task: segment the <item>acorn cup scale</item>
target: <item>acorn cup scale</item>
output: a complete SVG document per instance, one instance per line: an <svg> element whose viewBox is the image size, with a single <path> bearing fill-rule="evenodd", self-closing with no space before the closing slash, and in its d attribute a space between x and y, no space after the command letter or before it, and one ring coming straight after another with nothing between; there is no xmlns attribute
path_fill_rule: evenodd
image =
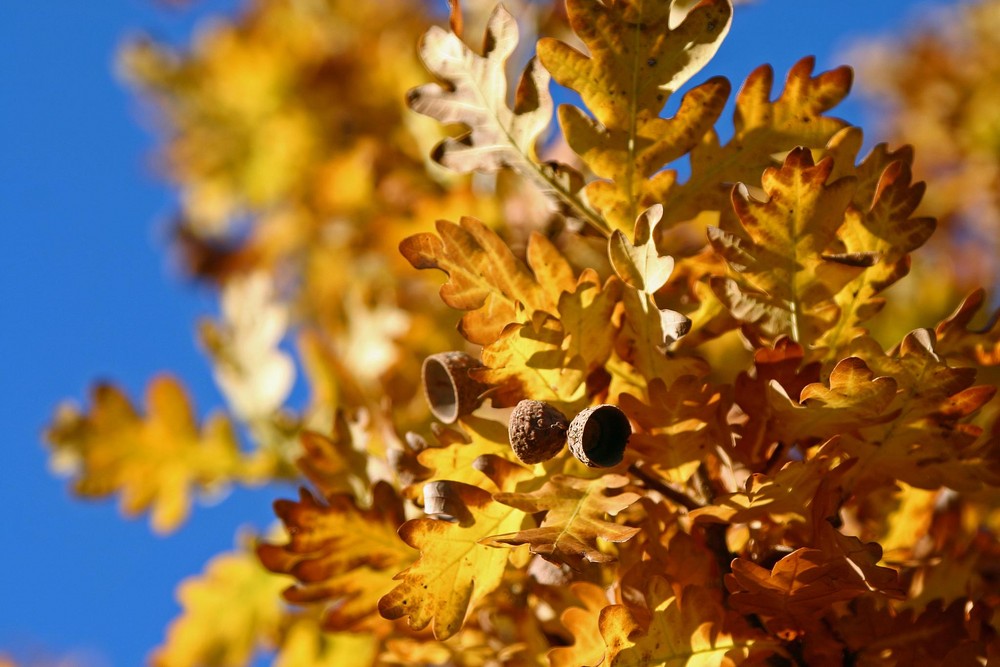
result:
<svg viewBox="0 0 1000 667"><path fill-rule="evenodd" d="M543 402L527 399L519 401L509 417L508 433L511 446L515 454L520 461L527 464L533 464L547 461L559 453L566 441L567 419L559 410Z"/></svg>
<svg viewBox="0 0 1000 667"><path fill-rule="evenodd" d="M568 429L567 440L570 450L575 457L589 467L612 467L623 461L625 449L632 432L631 426L627 416L619 407L609 404L602 404L582 410L571 422Z"/></svg>
<svg viewBox="0 0 1000 667"><path fill-rule="evenodd" d="M425 397L434 417L446 424L452 424L461 417L472 413L482 402L481 395L489 388L468 375L470 370L484 367L479 360L463 352L452 351L431 355L424 360L421 375Z"/></svg>

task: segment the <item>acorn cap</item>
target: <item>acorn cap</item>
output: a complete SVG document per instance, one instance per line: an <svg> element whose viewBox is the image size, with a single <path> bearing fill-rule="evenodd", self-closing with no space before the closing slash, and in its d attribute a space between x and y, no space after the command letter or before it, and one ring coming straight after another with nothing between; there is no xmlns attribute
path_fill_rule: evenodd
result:
<svg viewBox="0 0 1000 667"><path fill-rule="evenodd" d="M612 467L623 461L625 449L632 432L628 418L619 407L609 404L602 404L582 410L570 423L567 439L570 450L574 456L589 467Z"/></svg>
<svg viewBox="0 0 1000 667"><path fill-rule="evenodd" d="M513 450L519 460L527 464L534 464L551 459L561 450L566 441L567 419L559 410L543 402L527 399L520 401L511 413L508 428L509 439Z"/></svg>
<svg viewBox="0 0 1000 667"><path fill-rule="evenodd" d="M425 396L434 417L447 424L454 423L458 418L472 413L481 403L480 395L489 388L470 377L468 370L484 366L479 360L465 353L455 351L434 354L424 360L422 368L422 380Z"/></svg>

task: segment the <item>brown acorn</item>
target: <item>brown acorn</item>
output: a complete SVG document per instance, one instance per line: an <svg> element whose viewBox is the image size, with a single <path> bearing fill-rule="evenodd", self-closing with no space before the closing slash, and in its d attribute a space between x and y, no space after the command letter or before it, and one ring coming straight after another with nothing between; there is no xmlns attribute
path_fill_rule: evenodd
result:
<svg viewBox="0 0 1000 667"><path fill-rule="evenodd" d="M422 380L425 396L434 417L446 424L454 423L458 418L472 413L482 402L480 395L489 388L469 376L469 370L484 366L479 360L463 352L452 351L435 354L425 358L422 368Z"/></svg>
<svg viewBox="0 0 1000 667"><path fill-rule="evenodd" d="M567 438L570 450L574 456L589 467L612 467L623 461L625 449L632 432L628 418L619 407L609 404L602 404L582 410L570 423Z"/></svg>
<svg viewBox="0 0 1000 667"><path fill-rule="evenodd" d="M519 460L527 464L534 464L551 459L561 450L566 441L567 419L559 410L543 402L526 399L520 401L510 415L508 433L512 449Z"/></svg>

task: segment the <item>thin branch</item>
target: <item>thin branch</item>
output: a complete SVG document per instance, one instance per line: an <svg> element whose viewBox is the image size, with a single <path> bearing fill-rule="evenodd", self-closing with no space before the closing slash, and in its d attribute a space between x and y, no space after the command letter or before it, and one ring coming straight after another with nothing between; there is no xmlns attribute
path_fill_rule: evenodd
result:
<svg viewBox="0 0 1000 667"><path fill-rule="evenodd" d="M641 480L649 488L655 490L673 502L691 511L701 508L703 505L689 496L685 493L670 486L661 480L651 476L635 464L631 464L629 471Z"/></svg>

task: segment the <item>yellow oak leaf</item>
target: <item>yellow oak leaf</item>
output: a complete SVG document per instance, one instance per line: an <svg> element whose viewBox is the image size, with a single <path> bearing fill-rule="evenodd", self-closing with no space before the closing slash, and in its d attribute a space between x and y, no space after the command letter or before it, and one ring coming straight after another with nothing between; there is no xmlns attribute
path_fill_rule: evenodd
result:
<svg viewBox="0 0 1000 667"><path fill-rule="evenodd" d="M560 321L549 317L538 323L510 324L498 339L483 349L482 358L486 369L478 369L471 373L474 378L491 386L490 394L497 405L510 406L525 398L544 401L565 412L572 412L581 408L586 399L586 367L582 356L567 360L563 347L565 336Z"/></svg>
<svg viewBox="0 0 1000 667"><path fill-rule="evenodd" d="M120 493L122 510L128 517L150 510L152 528L162 534L179 528L186 518L195 492L211 492L232 481L259 482L269 476L276 461L266 453L256 456L242 453L232 423L222 414L211 415L201 427L183 388L172 376L163 375L151 380L146 393L146 415L140 414L121 390L109 384L98 384L93 391L90 414L81 413L77 407L67 404L60 407L45 435L53 450L54 465L75 474L74 491L83 497L102 497Z"/></svg>
<svg viewBox="0 0 1000 667"><path fill-rule="evenodd" d="M573 634L574 645L554 648L548 652L549 663L551 667L595 667L604 661L606 646L600 632L599 624L599 615L604 608L610 606L607 593L603 588L588 582L574 582L570 587L573 594L582 603L583 607L572 606L563 611L560 617L561 624Z"/></svg>
<svg viewBox="0 0 1000 667"><path fill-rule="evenodd" d="M513 110L507 104L508 87L505 66L518 44L517 20L501 5L497 5L487 23L482 56L467 47L458 34L434 26L424 36L420 46L420 55L428 70L447 83L447 87L434 82L410 90L407 101L412 109L447 124L462 123L470 130L460 137L445 139L434 148L433 157L438 163L461 172L481 171L493 172L508 166L536 184L544 191L555 194L571 204L584 219L601 229L605 224L576 193L579 187L571 184L580 178L564 165L539 165L534 145L550 124L553 104L549 91L550 74L534 58L530 61L517 89Z"/></svg>
<svg viewBox="0 0 1000 667"><path fill-rule="evenodd" d="M729 95L729 82L717 77L687 93L675 117L669 120L658 117L670 95L699 71L715 53L729 29L733 8L728 0L703 0L674 26L671 4L631 0L607 4L592 0L569 0L566 7L571 26L587 47L589 57L556 39L542 39L538 46L539 57L559 84L576 90L596 120L572 105L562 105L558 117L568 144L602 179L586 186L587 199L601 212L613 230L628 230L640 210L657 202L664 187L659 181L673 182L673 172L656 175L665 165L689 152L714 125Z"/></svg>
<svg viewBox="0 0 1000 667"><path fill-rule="evenodd" d="M819 345L835 351L858 335L866 333L857 326L876 314L885 302L877 295L909 273L909 253L923 245L935 230L933 218L912 217L924 193L924 183L911 183L910 162L900 159L888 163L877 177L871 199L858 202L858 194L869 192L869 182L860 182L852 206L848 208L839 236L843 244L843 255L859 257L871 254L878 260L848 284L835 298L842 311L837 322L822 338ZM879 158L888 159L896 155L875 150L857 169L860 178L870 179L870 172L878 166Z"/></svg>
<svg viewBox="0 0 1000 667"><path fill-rule="evenodd" d="M303 615L293 618L284 631L280 646L275 657L274 667L374 667L380 648L379 638L375 634L360 632L328 632L312 615Z"/></svg>
<svg viewBox="0 0 1000 667"><path fill-rule="evenodd" d="M614 311L622 295L622 283L615 278L609 278L602 287L597 273L591 269L585 269L578 280L575 290L563 292L559 299L558 308L560 322L565 335L562 344L567 364L572 365L577 358L581 359L588 374L606 363L612 352L618 329L613 320Z"/></svg>
<svg viewBox="0 0 1000 667"><path fill-rule="evenodd" d="M741 282L720 278L713 279L712 288L734 316L762 338L774 338L784 333L807 348L819 339L840 314L834 296L862 271L864 267L826 256L834 244L856 183L854 177L844 177L831 183L827 182L833 167L833 159L825 159L814 165L810 152L800 147L789 153L781 167L765 170L762 181L769 200L761 201L741 195L738 188L733 191L733 204L745 237L716 228L710 230L709 238L716 251L725 258L737 273Z"/></svg>
<svg viewBox="0 0 1000 667"><path fill-rule="evenodd" d="M575 284L569 265L546 238L538 234L531 235L527 256L531 269L515 256L499 236L477 220L465 216L458 225L442 220L437 223L438 236L425 232L406 238L400 245L400 252L417 269L436 268L448 273L449 279L440 290L442 300L453 308L469 311L461 320L460 331L470 342L486 345L496 340L509 323L523 321L538 310L554 316L558 313L557 301L563 290L572 291Z"/></svg>
<svg viewBox="0 0 1000 667"><path fill-rule="evenodd" d="M380 483L375 486L373 503L370 509L359 508L353 497L347 494L332 495L324 504L302 489L299 501L280 500L275 503L275 511L286 527L289 537L287 544L262 543L257 548L258 557L268 570L294 576L298 582L284 592L286 600L298 604L321 602L327 606L322 623L327 630L366 630L385 622L375 614L378 599L391 585L392 577L399 569L412 563L417 555L397 538L396 531L403 521L403 506L389 484Z"/></svg>
<svg viewBox="0 0 1000 667"><path fill-rule="evenodd" d="M731 439L723 425L731 402L724 397L721 390L703 382L697 377L689 375L678 378L669 388L661 378L655 378L648 384L648 402L629 394L624 394L619 397L621 407L639 427L630 439L629 447L644 464L658 475L671 482L678 484L685 484L717 445Z"/></svg>
<svg viewBox="0 0 1000 667"><path fill-rule="evenodd" d="M988 436L981 427L965 421L992 399L998 388L993 385L974 385L977 369L966 367L950 367L936 354L934 335L930 330L919 329L907 335L897 349L886 355L871 338L860 338L853 341L850 351L865 361L877 374L892 378L900 388L884 412L893 413L894 419L843 433L837 442L844 452L858 458L858 463L848 474L849 484L888 479L898 479L918 488L933 489L945 486L958 490L974 490L986 482L996 485L1000 472ZM805 388L802 398L809 398Z"/></svg>
<svg viewBox="0 0 1000 667"><path fill-rule="evenodd" d="M695 520L728 523L749 523L768 519L779 524L808 521L810 517L809 507L823 478L834 464L828 457L818 456L805 461L790 461L772 476L754 472L747 480L744 491L715 498L712 504L692 511L689 515Z"/></svg>
<svg viewBox="0 0 1000 667"><path fill-rule="evenodd" d="M761 66L749 75L737 94L733 137L721 147L715 131L707 132L690 154L691 172L686 182L663 183L663 191L656 201L664 205L663 228L694 219L704 211L726 212L730 208L729 194L733 183L757 184L764 169L775 164L774 155L790 151L799 146L821 150L832 136L847 125L844 121L824 114L847 96L853 75L847 66L812 76L815 60L809 56L796 63L789 72L782 93L773 102L771 92L774 74L770 66Z"/></svg>
<svg viewBox="0 0 1000 667"><path fill-rule="evenodd" d="M532 552L552 561L576 565L583 558L594 563L607 563L615 560L613 556L600 550L597 539L613 542L623 542L634 536L640 529L605 520L606 514L615 515L639 499L639 494L628 492L608 496L608 491L620 489L629 483L628 477L620 475L607 475L594 479L583 479L567 475L554 475L538 490L527 493L500 493L493 496L497 501L517 508L527 513L547 512L540 526L511 533L491 536L482 542L491 546L528 544Z"/></svg>
<svg viewBox="0 0 1000 667"><path fill-rule="evenodd" d="M635 224L634 235L634 243L629 241L621 230L616 229L609 240L609 255L611 263L619 277L629 286L635 289L652 294L661 288L668 280L673 270L674 262L672 257L660 254L656 247L654 240L655 227L662 217L663 213L662 205L656 204L640 214Z"/></svg>
<svg viewBox="0 0 1000 667"><path fill-rule="evenodd" d="M149 663L154 667L226 667L249 664L257 652L269 649L277 640L284 615L284 606L280 600L280 593L287 585L287 580L264 569L249 550L218 555L210 561L202 574L184 580L178 586L177 597L182 609L181 614L170 623L164 643L153 652Z"/></svg>
<svg viewBox="0 0 1000 667"><path fill-rule="evenodd" d="M490 493L466 484L451 482L451 492L464 506L468 513L467 520L459 522L422 518L408 521L399 528L399 535L406 544L420 551L420 557L414 564L395 576L401 582L378 601L378 610L383 617L392 620L408 616L411 628L419 630L431 625L435 637L440 640L450 637L458 632L470 610L500 585L511 551L482 545L481 540L490 536L518 530L526 516L524 512L494 501Z"/></svg>
<svg viewBox="0 0 1000 667"><path fill-rule="evenodd" d="M725 611L717 595L707 588L688 586L678 595L664 577L655 575L649 578L645 595L649 616L648 623L643 623L631 609L624 605L608 606L601 612L599 623L601 633L607 646L607 664L611 667L709 667L719 665L739 665L750 655L758 641L749 631L737 637L723 630Z"/></svg>

